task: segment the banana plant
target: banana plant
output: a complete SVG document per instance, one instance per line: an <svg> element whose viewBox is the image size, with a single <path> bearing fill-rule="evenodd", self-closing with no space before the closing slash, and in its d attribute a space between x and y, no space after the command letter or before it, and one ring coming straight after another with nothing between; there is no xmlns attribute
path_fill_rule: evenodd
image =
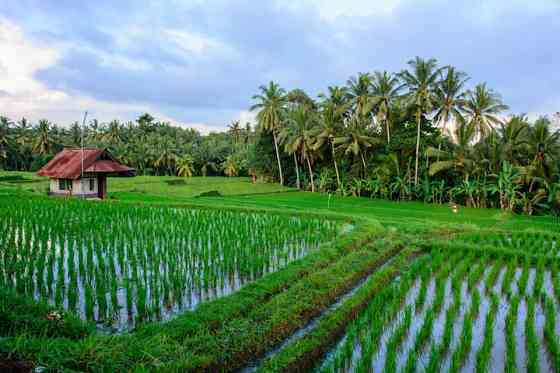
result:
<svg viewBox="0 0 560 373"><path fill-rule="evenodd" d="M369 193L370 198L376 198L379 196L381 189L381 182L379 178L372 178L367 181L366 188Z"/></svg>
<svg viewBox="0 0 560 373"><path fill-rule="evenodd" d="M396 195L398 200L405 200L410 194L410 187L408 182L407 179L399 176L397 176L392 180L394 181L390 184L391 194Z"/></svg>
<svg viewBox="0 0 560 373"><path fill-rule="evenodd" d="M491 187L491 191L498 194L500 207L502 209L512 211L514 208L519 195L520 186L516 182L519 178L520 175L516 168L507 161L503 161L501 170L497 175L493 174L496 180L494 185Z"/></svg>

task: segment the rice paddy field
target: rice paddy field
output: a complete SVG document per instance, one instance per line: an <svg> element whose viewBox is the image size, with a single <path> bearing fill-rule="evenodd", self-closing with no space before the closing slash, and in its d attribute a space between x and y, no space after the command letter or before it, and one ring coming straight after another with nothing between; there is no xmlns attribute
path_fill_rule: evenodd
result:
<svg viewBox="0 0 560 373"><path fill-rule="evenodd" d="M560 324L556 321L559 310L560 282L558 275L558 260L549 261L542 255L534 262L530 256L520 257L516 256L506 257L481 256L476 252L435 250L415 260L388 288L374 297L364 312L348 328L346 334L326 356L316 370L320 372L494 372L555 372L560 368L559 341Z"/></svg>
<svg viewBox="0 0 560 373"><path fill-rule="evenodd" d="M0 286L16 289L19 293L77 313L82 318L117 331L133 328L136 323L145 320L163 320L187 309L193 309L199 303L234 292L244 285L280 268L314 250L322 243L333 240L340 228L335 222L313 218L303 218L255 213L241 213L217 210L122 206L118 204L93 204L81 201L21 200L10 201L4 198L0 204Z"/></svg>
<svg viewBox="0 0 560 373"><path fill-rule="evenodd" d="M247 180L209 180L206 190L201 182L189 192L187 185L168 184L163 180L131 179L106 202L49 199L20 180L31 180L39 186L44 180L20 174L0 180L0 371L17 371L311 372L560 372L560 224L552 217L521 217L495 210L461 208L456 214L448 206L390 202L272 189L263 184L256 188ZM220 193L204 194L222 188Z"/></svg>

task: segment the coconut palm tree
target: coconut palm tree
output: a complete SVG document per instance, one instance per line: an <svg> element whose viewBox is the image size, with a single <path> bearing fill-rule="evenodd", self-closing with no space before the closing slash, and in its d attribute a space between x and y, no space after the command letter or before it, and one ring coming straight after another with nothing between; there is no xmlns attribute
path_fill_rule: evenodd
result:
<svg viewBox="0 0 560 373"><path fill-rule="evenodd" d="M26 146L29 140L29 132L31 128L28 121L24 116L20 121L17 122L16 133L16 143L20 146Z"/></svg>
<svg viewBox="0 0 560 373"><path fill-rule="evenodd" d="M232 121L230 125L228 127L228 134L232 137L234 145L235 144L236 146L239 142L241 137L242 132L242 128L240 126L240 121Z"/></svg>
<svg viewBox="0 0 560 373"><path fill-rule="evenodd" d="M192 156L187 154L182 156L177 159L177 167L178 176L185 177L192 177L194 173L194 162Z"/></svg>
<svg viewBox="0 0 560 373"><path fill-rule="evenodd" d="M340 187L341 180L335 153L334 139L338 136L343 126L344 114L347 109L347 105L343 104L339 105L330 99L326 99L321 104L321 108L318 121L317 134L317 138L314 146L314 150L317 151L325 145L327 145L330 149L332 158L334 165L337 181L337 187Z"/></svg>
<svg viewBox="0 0 560 373"><path fill-rule="evenodd" d="M371 94L372 76L368 73L358 73L358 75L350 78L347 82L348 89L347 90L347 96L351 103L355 113L357 113L362 116L369 116L372 108L371 99Z"/></svg>
<svg viewBox="0 0 560 373"><path fill-rule="evenodd" d="M173 170L176 164L177 159L177 155L176 150L173 143L169 137L164 137L157 148L157 157L154 162L154 166L164 170L165 174L173 174Z"/></svg>
<svg viewBox="0 0 560 373"><path fill-rule="evenodd" d="M54 141L51 137L51 123L47 120L43 119L38 122L37 134L37 138L34 144L33 151L38 154L43 155L51 154L53 150L54 145Z"/></svg>
<svg viewBox="0 0 560 373"><path fill-rule="evenodd" d="M114 145L119 143L122 142L121 133L121 126L119 122L120 121L114 120L108 124L108 128L107 129L101 138L104 142Z"/></svg>
<svg viewBox="0 0 560 373"><path fill-rule="evenodd" d="M373 137L369 136L365 128L367 124L365 118L355 113L348 121L347 125L342 132L341 136L334 138L333 143L339 149L346 155L360 158L363 166L364 178L366 175L367 168L365 160L365 154L368 148L369 148L375 144L379 143L379 140Z"/></svg>
<svg viewBox="0 0 560 373"><path fill-rule="evenodd" d="M503 103L501 97L497 93L492 90L487 88L486 83L476 85L474 91L470 90L467 92L464 110L468 118L475 126L478 135L484 137L488 135L495 125L501 124L502 122L498 115L508 109L509 107Z"/></svg>
<svg viewBox="0 0 560 373"><path fill-rule="evenodd" d="M527 117L523 115L514 116L500 126L498 131L501 139L501 159L509 162L513 164L518 164L522 157L526 147L529 126Z"/></svg>
<svg viewBox="0 0 560 373"><path fill-rule="evenodd" d="M292 108L298 106L303 105L310 109L315 109L316 107L314 100L309 97L302 89L297 88L292 90L286 95L286 99Z"/></svg>
<svg viewBox="0 0 560 373"><path fill-rule="evenodd" d="M300 159L307 163L310 179L312 192L315 192L314 177L312 167L315 137L317 131L315 127L317 120L315 112L303 105L301 105L289 113L288 126L286 126L280 134L280 139L285 145L285 151L289 154L299 154ZM297 157L293 157L296 163L296 173L297 171Z"/></svg>
<svg viewBox="0 0 560 373"><path fill-rule="evenodd" d="M451 66L445 67L445 75L437 85L435 90L436 98L436 102L435 107L437 108L434 117L435 122L442 126L444 135L446 132L448 123L452 119L455 123L459 123L464 120L462 112L465 104L465 94L464 87L468 79L466 73L457 70ZM441 149L441 141L438 148Z"/></svg>
<svg viewBox="0 0 560 373"><path fill-rule="evenodd" d="M417 56L415 59L408 62L408 70L403 70L399 75L407 90L405 97L406 101L414 110L417 123L416 157L415 164L415 174L414 181L416 186L418 183L419 152L420 148L421 122L424 116L430 114L433 110L437 101L435 90L439 82L442 69L437 67L437 61L434 59L425 60Z"/></svg>
<svg viewBox="0 0 560 373"><path fill-rule="evenodd" d="M331 102L336 106L340 107L343 106L348 106L349 108L348 101L348 88L343 86L344 87L334 86L327 87L328 93L321 93L317 96L324 101L323 102L327 101Z"/></svg>
<svg viewBox="0 0 560 373"><path fill-rule="evenodd" d="M279 133L282 129L284 113L287 100L285 90L279 87L279 85L271 81L268 86L259 86L261 93L253 96L253 100L257 102L249 108L251 111L258 110L257 119L258 123L262 130L269 131L272 133L275 148L280 180L280 184L283 186L284 182L277 137Z"/></svg>
<svg viewBox="0 0 560 373"><path fill-rule="evenodd" d="M547 118L541 117L535 121L534 125L530 127L527 141L528 149L528 153L531 160L530 165L533 174L546 180L552 183L553 175L557 172L558 166L558 159L560 155L560 134L559 130L552 131L550 127L551 123Z"/></svg>
<svg viewBox="0 0 560 373"><path fill-rule="evenodd" d="M387 137L387 144L390 144L390 130L391 126L390 119L391 117L390 112L395 102L399 97L399 93L402 88L402 86L396 76L385 71L383 72L375 72L372 81L372 94L377 118L382 124L385 129Z"/></svg>
<svg viewBox="0 0 560 373"><path fill-rule="evenodd" d="M1 116L0 119L0 158L1 164L5 165L8 159L8 147L11 140L10 134L9 134L12 123L7 117Z"/></svg>

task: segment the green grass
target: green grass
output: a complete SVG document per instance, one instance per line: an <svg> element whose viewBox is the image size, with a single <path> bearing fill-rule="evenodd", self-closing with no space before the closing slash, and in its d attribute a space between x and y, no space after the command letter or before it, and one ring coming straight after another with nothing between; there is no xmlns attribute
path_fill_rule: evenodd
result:
<svg viewBox="0 0 560 373"><path fill-rule="evenodd" d="M237 177L204 177L182 178L170 176L138 176L133 178L110 178L108 184L109 196L117 200L134 203L179 204L264 209L271 211L278 210L291 210L313 212L323 214L350 215L379 220L384 225L405 228L410 225L429 227L440 225L451 226L466 225L474 229L491 228L513 231L531 229L544 230L557 227L551 217L531 217L515 215L496 209L478 209L462 207L456 214L448 205L427 204L419 202L397 202L355 197L342 197L317 193L299 192L291 188L283 187L278 184L262 183L253 184L249 178ZM8 189L44 194L48 187L48 180L27 172L0 172L0 194ZM19 177L32 182L1 181L3 177ZM218 197L198 197L201 193L216 191L222 195ZM175 186L168 183L177 180L185 182Z"/></svg>

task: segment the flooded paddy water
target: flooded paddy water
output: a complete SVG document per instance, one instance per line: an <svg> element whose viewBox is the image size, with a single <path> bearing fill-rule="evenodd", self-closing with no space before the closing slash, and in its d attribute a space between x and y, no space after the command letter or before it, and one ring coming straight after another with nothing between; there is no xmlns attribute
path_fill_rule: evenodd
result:
<svg viewBox="0 0 560 373"><path fill-rule="evenodd" d="M450 255L435 253L417 259L422 265L414 264L398 281L378 295L364 313L348 327L347 332L316 367L317 372L467 372L482 371L495 372L510 371L512 367L519 371L553 372L558 369L552 352L558 345L560 319L554 315L560 313L560 284L557 260L548 264L542 259L531 262L521 259L480 257L468 252L461 252ZM546 339L547 328L555 340ZM375 303L385 304L376 308Z"/></svg>
<svg viewBox="0 0 560 373"><path fill-rule="evenodd" d="M167 319L187 310L193 310L199 303L230 294L243 286L300 258L323 243L330 241L348 228L335 222L314 218L213 210L126 206L114 204L102 204L79 201L1 201L0 220L0 255L0 287L6 287L78 314L84 319L95 321L101 331L114 332L132 330L139 322Z"/></svg>

